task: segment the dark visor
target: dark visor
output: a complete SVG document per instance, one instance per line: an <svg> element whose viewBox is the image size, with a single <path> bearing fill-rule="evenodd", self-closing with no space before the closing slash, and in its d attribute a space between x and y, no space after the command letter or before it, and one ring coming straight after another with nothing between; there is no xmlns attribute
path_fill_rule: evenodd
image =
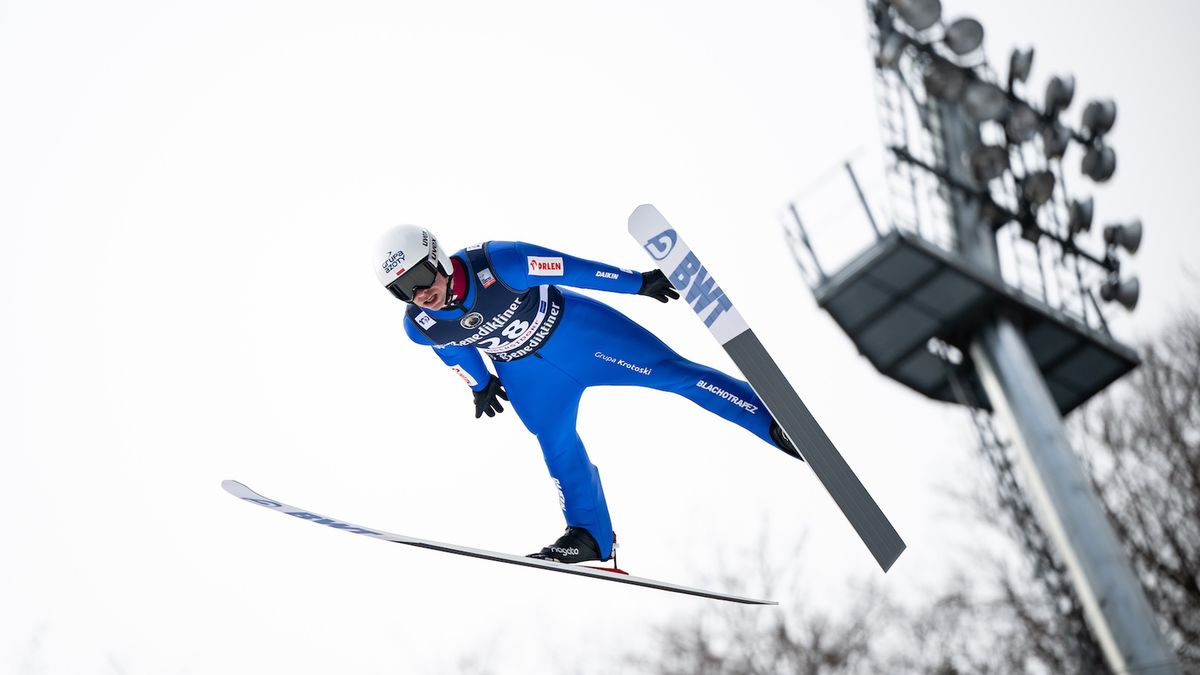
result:
<svg viewBox="0 0 1200 675"><path fill-rule="evenodd" d="M432 286L437 278L437 271L434 265L430 260L426 259L390 283L387 288L395 297L409 303L413 302L413 296L421 290Z"/></svg>

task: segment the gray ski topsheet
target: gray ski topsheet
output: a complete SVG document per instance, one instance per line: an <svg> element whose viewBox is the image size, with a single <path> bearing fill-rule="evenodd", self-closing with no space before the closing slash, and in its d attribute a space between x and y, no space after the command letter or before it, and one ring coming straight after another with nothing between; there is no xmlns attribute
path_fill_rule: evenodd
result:
<svg viewBox="0 0 1200 675"><path fill-rule="evenodd" d="M421 548L527 567L656 589L676 593L745 604L764 605L777 605L775 601L755 599L699 589L587 567L578 566L437 542L360 526L327 517L262 496L241 483L233 480L224 480L221 485L227 492L246 501L305 520L337 529L377 539Z"/></svg>
<svg viewBox="0 0 1200 675"><path fill-rule="evenodd" d="M671 225L653 205L643 204L629 218L629 232L651 257L724 348L802 455L886 573L907 546L788 382L777 365L711 275Z"/></svg>

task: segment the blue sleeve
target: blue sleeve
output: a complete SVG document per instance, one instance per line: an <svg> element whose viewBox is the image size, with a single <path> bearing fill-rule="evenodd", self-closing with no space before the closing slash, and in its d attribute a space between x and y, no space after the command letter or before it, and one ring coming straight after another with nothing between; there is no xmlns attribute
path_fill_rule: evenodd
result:
<svg viewBox="0 0 1200 675"><path fill-rule="evenodd" d="M491 375L484 362L478 350L472 347L456 346L442 346L434 345L430 339L416 327L412 320L406 316L404 322L404 328L407 335L413 342L432 347L435 354L475 391L481 391L487 384Z"/></svg>
<svg viewBox="0 0 1200 675"><path fill-rule="evenodd" d="M642 279L641 273L570 255L529 243L493 241L489 243L487 250L492 265L503 283L518 291L545 284L552 284L578 288L632 294L641 289Z"/></svg>

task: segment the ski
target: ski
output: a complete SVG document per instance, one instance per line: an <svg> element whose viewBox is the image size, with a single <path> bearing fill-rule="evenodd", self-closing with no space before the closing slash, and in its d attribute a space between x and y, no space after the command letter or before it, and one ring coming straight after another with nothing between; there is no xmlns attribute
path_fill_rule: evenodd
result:
<svg viewBox="0 0 1200 675"><path fill-rule="evenodd" d="M257 493L242 483L232 480L224 480L221 485L227 492L245 501L298 518L340 530L373 538L420 548L509 564L586 577L688 595L743 604L764 605L777 605L775 601L748 598L643 578L600 568L572 565L444 543L382 531L377 529L364 527L318 514L314 512L288 505Z"/></svg>
<svg viewBox="0 0 1200 675"><path fill-rule="evenodd" d="M652 204L642 204L631 214L628 225L629 233L647 252L729 355L775 419L787 434L885 572L890 568L907 546L786 379L777 365L713 277L670 224Z"/></svg>

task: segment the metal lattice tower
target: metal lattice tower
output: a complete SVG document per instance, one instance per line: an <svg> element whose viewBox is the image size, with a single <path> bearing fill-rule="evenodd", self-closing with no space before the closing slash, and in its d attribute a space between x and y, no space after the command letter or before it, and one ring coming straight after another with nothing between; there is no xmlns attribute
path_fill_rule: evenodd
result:
<svg viewBox="0 0 1200 675"><path fill-rule="evenodd" d="M1142 232L1140 220L1107 226L1100 237L1091 233L1094 203L1069 196L1064 161L1069 151L1081 153L1080 172L1095 182L1106 182L1115 171L1115 154L1104 139L1115 120L1116 104L1108 100L1088 102L1078 130L1060 119L1075 94L1073 77L1052 77L1040 102L1029 101L1026 84L1034 52L1013 50L1005 82L982 54L983 26L973 19L942 22L940 0L867 0L882 141L890 159L886 171L890 213L881 223L874 217L850 164L845 167L875 235L875 242L831 275L821 267L795 204L790 204L785 228L793 253L817 299L880 372L929 397L965 406L971 412L982 454L994 472L999 500L1044 589L1060 610L1061 627L1082 672L1108 671L1179 673L1135 575L1066 436L1062 418L1139 364L1136 353L1114 337L1093 292L1132 311L1140 292L1136 279L1121 279L1120 252L1136 253Z"/></svg>

